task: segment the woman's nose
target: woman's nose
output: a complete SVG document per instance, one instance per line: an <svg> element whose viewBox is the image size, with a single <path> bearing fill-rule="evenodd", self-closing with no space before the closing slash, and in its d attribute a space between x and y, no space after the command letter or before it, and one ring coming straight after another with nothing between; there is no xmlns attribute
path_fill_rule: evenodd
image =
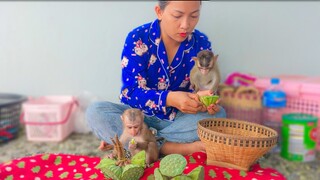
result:
<svg viewBox="0 0 320 180"><path fill-rule="evenodd" d="M181 28L181 29L188 30L188 29L190 25L189 20L189 18L185 17L187 18L183 18L181 22L181 26L180 24Z"/></svg>

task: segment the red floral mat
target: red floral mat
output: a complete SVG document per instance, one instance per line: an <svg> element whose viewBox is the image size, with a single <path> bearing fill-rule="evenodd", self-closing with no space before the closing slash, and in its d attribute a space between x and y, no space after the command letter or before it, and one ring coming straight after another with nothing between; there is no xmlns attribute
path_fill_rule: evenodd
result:
<svg viewBox="0 0 320 180"><path fill-rule="evenodd" d="M81 180L96 179L103 179L104 177L100 170L94 168L100 161L100 157L92 157L79 155L61 154L40 154L36 155L17 159L1 164L0 165L0 179L8 180L23 179L56 179L54 180L63 179L77 179ZM205 179L217 179L221 180L226 179L228 180L233 179L241 179L256 180L260 179L277 180L285 180L284 176L275 170L270 168L262 168L257 164L253 165L252 169L248 172L214 166L205 166L206 154L198 152L186 157L188 164L183 173L188 173L198 166L200 165L204 166L205 172ZM141 179L147 180L149 176L153 174L154 169L160 165L158 160L153 166L145 169L145 172Z"/></svg>

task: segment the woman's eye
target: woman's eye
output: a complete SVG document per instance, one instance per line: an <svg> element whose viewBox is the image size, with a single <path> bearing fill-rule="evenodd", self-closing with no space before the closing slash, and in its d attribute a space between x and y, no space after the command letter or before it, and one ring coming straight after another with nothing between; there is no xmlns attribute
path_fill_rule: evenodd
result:
<svg viewBox="0 0 320 180"><path fill-rule="evenodd" d="M200 16L192 16L190 17L195 19L199 17Z"/></svg>
<svg viewBox="0 0 320 180"><path fill-rule="evenodd" d="M178 19L178 18L182 17L180 16L173 15L173 17Z"/></svg>

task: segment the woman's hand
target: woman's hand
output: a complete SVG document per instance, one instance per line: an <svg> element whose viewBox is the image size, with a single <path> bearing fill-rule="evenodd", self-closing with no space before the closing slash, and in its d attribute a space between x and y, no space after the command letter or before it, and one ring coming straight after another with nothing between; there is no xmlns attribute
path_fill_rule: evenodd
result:
<svg viewBox="0 0 320 180"><path fill-rule="evenodd" d="M206 107L200 102L199 97L197 94L187 92L179 91L172 91L168 93L167 100L167 106L170 106L175 107L184 113L195 114L200 111L204 112L206 111Z"/></svg>
<svg viewBox="0 0 320 180"><path fill-rule="evenodd" d="M213 115L219 111L220 109L220 107L218 105L220 101L220 99L218 99L215 103L208 106L207 109L208 113L212 115ZM213 96L213 91L211 90L201 90L203 91L199 91L196 93L200 96Z"/></svg>
<svg viewBox="0 0 320 180"><path fill-rule="evenodd" d="M213 115L218 112L220 111L220 106L219 108L218 104L220 101L220 99L219 99L214 103L212 104L207 107L207 110L209 114Z"/></svg>

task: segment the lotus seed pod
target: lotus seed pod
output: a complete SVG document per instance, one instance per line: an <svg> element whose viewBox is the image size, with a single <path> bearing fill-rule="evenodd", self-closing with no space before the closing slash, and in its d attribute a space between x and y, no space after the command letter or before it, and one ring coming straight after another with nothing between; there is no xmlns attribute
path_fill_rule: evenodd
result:
<svg viewBox="0 0 320 180"><path fill-rule="evenodd" d="M108 177L114 180L119 180L121 176L122 172L122 168L119 166L114 165L110 165L110 166L102 168L101 169L102 173L103 171L104 176Z"/></svg>
<svg viewBox="0 0 320 180"><path fill-rule="evenodd" d="M144 172L144 168L140 166L132 164L129 164L125 166L123 170L121 180L139 180L141 176L142 176Z"/></svg>
<svg viewBox="0 0 320 180"><path fill-rule="evenodd" d="M198 166L198 167L194 169L190 172L186 175L191 178L193 180L204 180L204 170L203 166Z"/></svg>
<svg viewBox="0 0 320 180"><path fill-rule="evenodd" d="M108 158L103 158L95 168L100 169L105 167L109 167L111 165L115 165L116 161L112 159Z"/></svg>
<svg viewBox="0 0 320 180"><path fill-rule="evenodd" d="M134 155L131 159L131 164L134 164L142 167L145 168L146 164L146 152L143 150Z"/></svg>
<svg viewBox="0 0 320 180"><path fill-rule="evenodd" d="M207 107L212 104L216 102L219 98L219 96L215 95L213 96L200 96L200 101Z"/></svg>
<svg viewBox="0 0 320 180"><path fill-rule="evenodd" d="M199 180L197 179L193 179L185 175L178 175L180 176L176 176L170 180Z"/></svg>
<svg viewBox="0 0 320 180"><path fill-rule="evenodd" d="M160 173L159 168L155 168L154 171L155 180L163 180L162 174Z"/></svg>
<svg viewBox="0 0 320 180"><path fill-rule="evenodd" d="M165 156L160 162L159 171L160 169L161 174L166 176L173 177L179 175L181 175L185 168L187 163L186 159L182 155L178 154L172 154Z"/></svg>

